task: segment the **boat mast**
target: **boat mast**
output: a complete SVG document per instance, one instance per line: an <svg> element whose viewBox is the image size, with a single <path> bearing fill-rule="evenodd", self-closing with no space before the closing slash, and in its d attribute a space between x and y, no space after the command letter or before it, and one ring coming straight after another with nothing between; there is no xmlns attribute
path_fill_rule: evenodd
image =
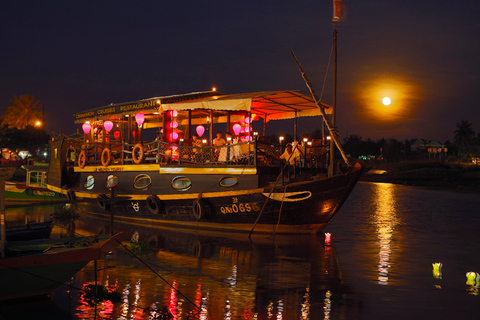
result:
<svg viewBox="0 0 480 320"><path fill-rule="evenodd" d="M334 134L337 135L336 128L335 130L336 122L336 105L337 83L337 42L338 30L334 24L333 37L334 63L333 86L332 114L331 121L332 126L334 129ZM329 156L330 161L328 169L328 176L330 177L334 175L334 164L335 144L331 142L330 145L330 158Z"/></svg>

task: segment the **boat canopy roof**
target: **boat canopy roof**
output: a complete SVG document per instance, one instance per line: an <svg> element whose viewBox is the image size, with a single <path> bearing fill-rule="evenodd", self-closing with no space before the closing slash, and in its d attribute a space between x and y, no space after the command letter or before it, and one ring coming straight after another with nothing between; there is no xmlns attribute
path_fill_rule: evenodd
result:
<svg viewBox="0 0 480 320"><path fill-rule="evenodd" d="M264 118L266 122L273 120L289 119L297 117L314 116L320 116L321 112L311 97L292 90L286 90L282 91L270 91L225 95L213 91L193 93L188 94L153 98L132 102L117 104L112 104L105 107L89 110L75 115L76 123L78 123L89 120L105 119L110 117L137 113L139 112L148 113L160 112L172 110L196 110L237 111L248 111L254 113L260 117ZM327 114L331 113L332 107L322 103L324 110Z"/></svg>

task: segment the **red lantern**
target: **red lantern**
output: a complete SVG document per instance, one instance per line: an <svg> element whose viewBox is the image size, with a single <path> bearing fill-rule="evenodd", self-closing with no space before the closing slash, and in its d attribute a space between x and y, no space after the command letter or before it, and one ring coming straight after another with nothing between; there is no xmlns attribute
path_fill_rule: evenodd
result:
<svg viewBox="0 0 480 320"><path fill-rule="evenodd" d="M113 134L116 140L119 140L120 136L120 132L118 131L114 131L114 133Z"/></svg>

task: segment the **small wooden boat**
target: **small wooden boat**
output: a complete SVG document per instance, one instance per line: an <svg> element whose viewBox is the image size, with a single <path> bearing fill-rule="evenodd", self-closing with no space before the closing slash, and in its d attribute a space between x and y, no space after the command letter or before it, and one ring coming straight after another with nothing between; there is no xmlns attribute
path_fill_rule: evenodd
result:
<svg viewBox="0 0 480 320"><path fill-rule="evenodd" d="M26 170L25 182L5 181L5 200L11 202L22 201L58 200L65 199L64 196L48 189L46 183L48 166L41 166L39 165L27 166L26 165L21 167Z"/></svg>
<svg viewBox="0 0 480 320"><path fill-rule="evenodd" d="M8 242L6 258L0 259L0 281L2 285L0 289L0 300L7 300L47 294L65 282L91 261L101 259L118 245L122 234L120 233L113 236L69 238L63 239L36 240L17 242Z"/></svg>
<svg viewBox="0 0 480 320"><path fill-rule="evenodd" d="M41 239L46 239L50 237L51 232L54 225L52 220L48 221L39 223L29 223L25 225L17 226L6 227L6 237L7 241L23 241Z"/></svg>

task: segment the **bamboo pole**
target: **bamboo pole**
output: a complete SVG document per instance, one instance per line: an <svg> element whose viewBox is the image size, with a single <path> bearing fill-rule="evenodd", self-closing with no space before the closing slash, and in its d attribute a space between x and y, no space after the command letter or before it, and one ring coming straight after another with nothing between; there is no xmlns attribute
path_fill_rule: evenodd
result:
<svg viewBox="0 0 480 320"><path fill-rule="evenodd" d="M329 131L333 141L334 141L341 154L343 159L348 166L352 166L349 161L344 152L338 139L338 135L336 130L327 117L323 106L321 102L318 98L313 88L309 79L295 55L292 50L291 53L297 64L304 80L310 92L315 103L319 109L328 130Z"/></svg>

